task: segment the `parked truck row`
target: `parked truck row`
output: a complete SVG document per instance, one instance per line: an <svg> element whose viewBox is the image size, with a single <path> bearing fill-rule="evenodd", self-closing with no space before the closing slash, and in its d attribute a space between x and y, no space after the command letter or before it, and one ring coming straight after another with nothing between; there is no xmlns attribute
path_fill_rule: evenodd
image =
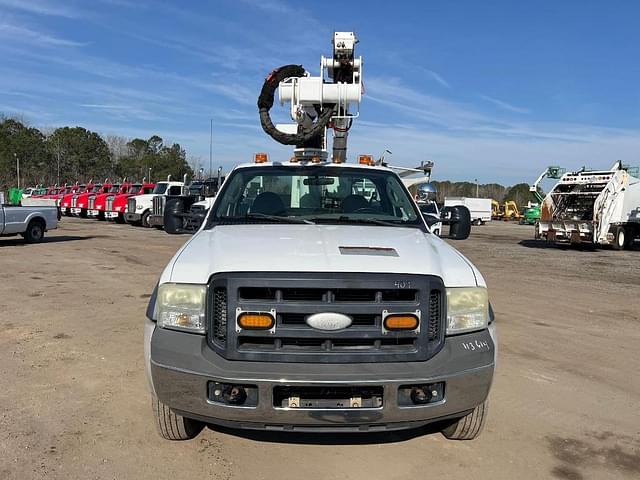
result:
<svg viewBox="0 0 640 480"><path fill-rule="evenodd" d="M165 207L168 205L175 214L178 207L182 217L179 228L170 229L172 233L192 233L201 223L205 214L224 179L220 169L217 177L194 180L188 183L186 175L181 181L172 180L169 176L166 181L153 182L132 182L127 180L96 182L92 181L61 187L40 188L36 187L25 189L19 204L23 207L36 207L57 212L58 221L62 216L69 216L126 223L137 226L163 228Z"/></svg>

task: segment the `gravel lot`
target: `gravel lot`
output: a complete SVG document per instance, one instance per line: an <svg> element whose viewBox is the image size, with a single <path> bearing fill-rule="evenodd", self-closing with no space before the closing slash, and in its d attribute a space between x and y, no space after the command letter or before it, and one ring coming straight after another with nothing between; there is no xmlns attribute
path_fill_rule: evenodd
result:
<svg viewBox="0 0 640 480"><path fill-rule="evenodd" d="M474 442L451 442L429 429L404 433L324 436L248 433L206 429L196 440L180 443L163 442L155 432L142 363L142 321L148 297L163 267L187 236L170 236L160 231L65 217L59 230L51 233L44 244L24 245L17 239L0 240L0 479L58 478L63 479L193 478L248 479L377 479L440 478L571 479L640 478L640 249L626 252L547 248L532 240L532 227L497 222L474 229L471 239L455 244L479 267L487 280L499 327L500 345L498 370L491 396L490 415L483 435Z"/></svg>

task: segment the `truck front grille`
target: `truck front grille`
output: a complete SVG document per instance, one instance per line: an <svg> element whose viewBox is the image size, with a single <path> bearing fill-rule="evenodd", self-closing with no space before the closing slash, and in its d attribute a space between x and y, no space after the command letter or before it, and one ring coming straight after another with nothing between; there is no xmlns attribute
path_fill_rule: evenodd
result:
<svg viewBox="0 0 640 480"><path fill-rule="evenodd" d="M442 281L438 277L411 275L336 273L243 273L215 275L210 283L208 340L210 347L229 360L334 363L363 362L423 361L434 355L442 347L444 336L443 317L445 297ZM242 330L237 327L236 318L238 312L274 312L276 321L274 330ZM383 314L388 313L419 313L421 326L418 331L387 332L383 327ZM352 323L348 328L335 331L317 330L305 322L310 315L327 312L350 316Z"/></svg>
<svg viewBox="0 0 640 480"><path fill-rule="evenodd" d="M155 215L162 216L163 214L166 197L163 195L156 195L153 199L153 215Z"/></svg>
<svg viewBox="0 0 640 480"><path fill-rule="evenodd" d="M108 198L107 196L105 210L107 211L111 211L113 210L113 206L114 196L109 196Z"/></svg>
<svg viewBox="0 0 640 480"><path fill-rule="evenodd" d="M95 202L96 196L94 195L88 197L88 209L94 209L95 207Z"/></svg>
<svg viewBox="0 0 640 480"><path fill-rule="evenodd" d="M127 202L127 211L130 213L135 213L136 209L136 199L134 198L129 198Z"/></svg>
<svg viewBox="0 0 640 480"><path fill-rule="evenodd" d="M75 208L77 205L77 195L74 195L72 196L71 207Z"/></svg>

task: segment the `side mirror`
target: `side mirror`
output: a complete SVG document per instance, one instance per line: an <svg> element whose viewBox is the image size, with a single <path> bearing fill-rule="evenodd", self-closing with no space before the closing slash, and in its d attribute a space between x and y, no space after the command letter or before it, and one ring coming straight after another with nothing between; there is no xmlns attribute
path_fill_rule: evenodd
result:
<svg viewBox="0 0 640 480"><path fill-rule="evenodd" d="M449 238L455 240L463 240L468 238L471 231L471 217L469 209L467 207L460 205L449 207L444 207L442 213L443 217L443 223L449 224Z"/></svg>

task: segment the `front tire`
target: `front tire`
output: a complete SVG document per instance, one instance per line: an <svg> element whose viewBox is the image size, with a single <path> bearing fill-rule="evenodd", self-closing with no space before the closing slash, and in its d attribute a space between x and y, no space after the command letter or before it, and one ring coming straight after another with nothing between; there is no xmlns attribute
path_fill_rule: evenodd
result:
<svg viewBox="0 0 640 480"><path fill-rule="evenodd" d="M624 250L627 246L628 242L627 237L628 239L627 233L624 227L620 226L615 229L613 248L616 250Z"/></svg>
<svg viewBox="0 0 640 480"><path fill-rule="evenodd" d="M448 439L453 440L472 440L478 437L481 432L482 432L487 415L487 401L478 406L470 413L456 420L440 432Z"/></svg>
<svg viewBox="0 0 640 480"><path fill-rule="evenodd" d="M204 427L203 423L192 419L186 418L173 412L169 407L165 405L156 398L152 398L152 405L156 422L156 426L161 437L168 440L180 441L181 440L189 440L195 438Z"/></svg>
<svg viewBox="0 0 640 480"><path fill-rule="evenodd" d="M151 214L150 211L145 211L147 212L144 212L141 218L141 225L146 228L150 228L151 226L149 222L149 218Z"/></svg>

